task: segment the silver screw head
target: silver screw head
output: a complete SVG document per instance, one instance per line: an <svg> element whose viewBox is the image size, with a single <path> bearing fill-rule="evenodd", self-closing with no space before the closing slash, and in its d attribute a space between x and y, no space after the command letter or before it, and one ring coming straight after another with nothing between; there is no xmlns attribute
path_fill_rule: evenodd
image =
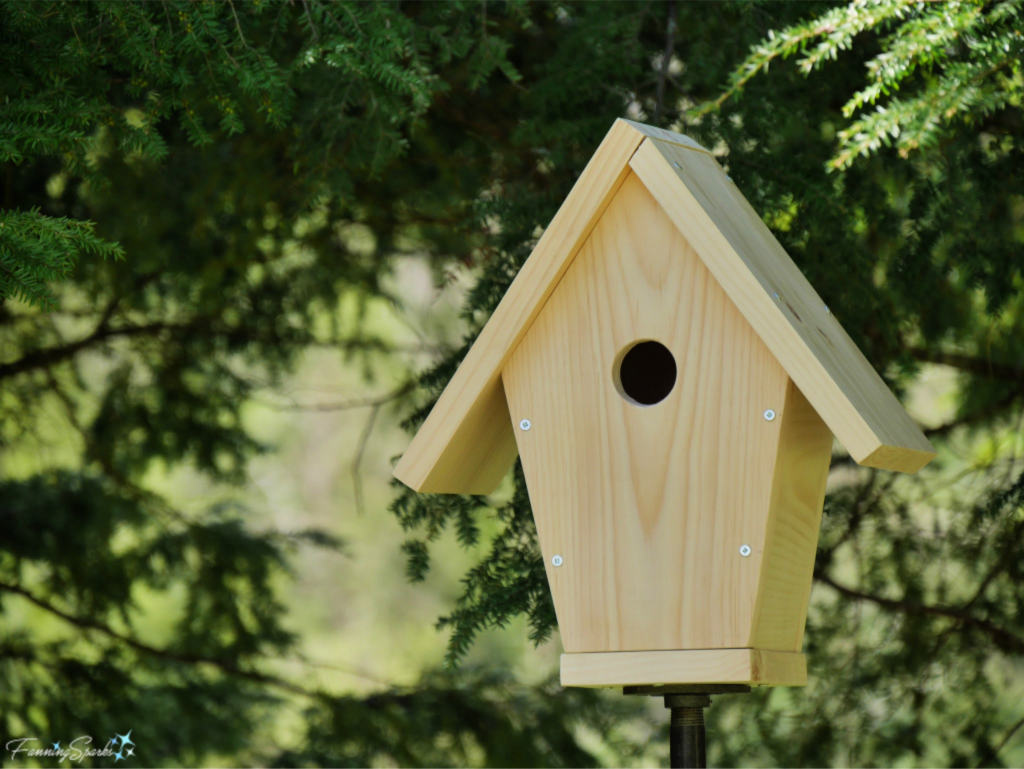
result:
<svg viewBox="0 0 1024 769"><path fill-rule="evenodd" d="M528 419L522 419L519 424L521 430L526 431L530 430L532 425L531 421Z"/></svg>
<svg viewBox="0 0 1024 769"><path fill-rule="evenodd" d="M765 421L773 421L776 416L776 412L771 409L766 409L763 414Z"/></svg>
<svg viewBox="0 0 1024 769"><path fill-rule="evenodd" d="M676 169L681 169L680 163L673 161L673 164Z"/></svg>
<svg viewBox="0 0 1024 769"><path fill-rule="evenodd" d="M752 551L749 545L745 544L738 549L742 557L747 557L750 555Z"/></svg>
<svg viewBox="0 0 1024 769"><path fill-rule="evenodd" d="M563 563L563 559L561 555L556 554L551 558L552 565L556 567L560 567Z"/></svg>
<svg viewBox="0 0 1024 769"><path fill-rule="evenodd" d="M782 301L778 292L773 292L773 296L776 301Z"/></svg>
<svg viewBox="0 0 1024 769"><path fill-rule="evenodd" d="M824 310L826 314L830 314L830 309L826 304L824 307Z"/></svg>

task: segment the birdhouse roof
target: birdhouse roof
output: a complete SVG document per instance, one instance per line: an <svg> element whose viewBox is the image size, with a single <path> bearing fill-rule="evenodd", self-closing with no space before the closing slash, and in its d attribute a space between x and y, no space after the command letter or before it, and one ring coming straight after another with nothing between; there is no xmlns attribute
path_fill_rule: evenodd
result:
<svg viewBox="0 0 1024 769"><path fill-rule="evenodd" d="M624 120L616 120L394 470L394 475L411 488L424 492L488 494L494 490L517 456L515 436L500 376L504 368L628 174L637 175L826 424L860 465L913 473L936 456L932 446L761 219L708 151L687 136Z"/></svg>

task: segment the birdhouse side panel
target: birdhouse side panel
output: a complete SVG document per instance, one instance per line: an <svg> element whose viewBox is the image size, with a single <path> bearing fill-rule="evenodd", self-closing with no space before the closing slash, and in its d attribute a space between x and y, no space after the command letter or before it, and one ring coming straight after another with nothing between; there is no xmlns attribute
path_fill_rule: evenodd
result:
<svg viewBox="0 0 1024 769"><path fill-rule="evenodd" d="M494 385L486 389L473 401L464 418L458 425L451 440L475 447L475 451L462 454L436 449L436 441L426 433L420 445L423 451L435 451L437 458L429 475L423 478L416 490L427 493L457 493L486 495L492 493L507 473L517 457L518 450L509 416L507 401L500 379Z"/></svg>
<svg viewBox="0 0 1024 769"><path fill-rule="evenodd" d="M758 596L749 647L798 653L802 647L833 439L832 433L795 384L790 381L782 411L780 443L776 462L764 555L762 559Z"/></svg>
<svg viewBox="0 0 1024 769"><path fill-rule="evenodd" d="M564 645L567 652L745 647L751 635L781 422L765 414L783 409L789 378L637 176L628 176L502 373ZM643 342L658 354L634 371L626 363ZM675 369L670 386L664 369L668 354Z"/></svg>

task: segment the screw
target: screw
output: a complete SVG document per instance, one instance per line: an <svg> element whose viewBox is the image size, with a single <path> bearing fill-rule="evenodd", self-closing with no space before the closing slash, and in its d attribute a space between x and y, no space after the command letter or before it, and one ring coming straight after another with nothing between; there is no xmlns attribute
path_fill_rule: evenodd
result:
<svg viewBox="0 0 1024 769"><path fill-rule="evenodd" d="M731 182L733 181L729 175L726 175L727 180Z"/></svg>
<svg viewBox="0 0 1024 769"><path fill-rule="evenodd" d="M529 419L522 419L519 424L521 430L526 431L530 430L532 425Z"/></svg>
<svg viewBox="0 0 1024 769"><path fill-rule="evenodd" d="M830 310L828 306L826 304L824 307L824 310L826 314L830 314Z"/></svg>
<svg viewBox="0 0 1024 769"><path fill-rule="evenodd" d="M674 167L677 169L681 169L681 167L678 162L673 162Z"/></svg>
<svg viewBox="0 0 1024 769"><path fill-rule="evenodd" d="M782 301L778 292L774 292L773 295L774 299L777 301Z"/></svg>
<svg viewBox="0 0 1024 769"><path fill-rule="evenodd" d="M740 547L739 551L742 557L746 557L750 555L752 551L749 545L745 544Z"/></svg>
<svg viewBox="0 0 1024 769"><path fill-rule="evenodd" d="M765 410L763 415L766 421L773 421L776 416L775 410L770 409Z"/></svg>
<svg viewBox="0 0 1024 769"><path fill-rule="evenodd" d="M563 564L563 559L561 555L556 554L552 558L552 563L554 567L559 567Z"/></svg>

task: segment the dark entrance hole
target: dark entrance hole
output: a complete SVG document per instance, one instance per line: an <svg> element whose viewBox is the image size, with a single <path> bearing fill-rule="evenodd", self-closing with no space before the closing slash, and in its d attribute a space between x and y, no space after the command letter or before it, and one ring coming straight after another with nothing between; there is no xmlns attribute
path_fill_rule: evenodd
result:
<svg viewBox="0 0 1024 769"><path fill-rule="evenodd" d="M653 405L665 399L673 388L677 377L677 368L675 360L668 348L656 341L641 341L629 348L621 358L615 373L616 383L620 393L628 400L639 405Z"/></svg>

